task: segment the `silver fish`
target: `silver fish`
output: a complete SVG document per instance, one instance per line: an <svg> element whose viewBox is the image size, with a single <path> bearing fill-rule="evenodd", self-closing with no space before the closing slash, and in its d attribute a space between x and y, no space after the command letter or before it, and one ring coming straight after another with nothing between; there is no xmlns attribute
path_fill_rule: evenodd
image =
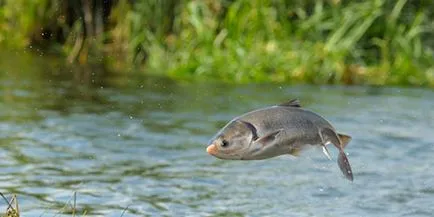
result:
<svg viewBox="0 0 434 217"><path fill-rule="evenodd" d="M285 103L249 112L233 119L216 134L210 141L207 148L209 154L221 159L236 160L260 160L286 154L297 156L300 151L307 147L317 145L321 146L325 155L331 160L330 154L326 146L331 143L339 150L338 162L339 168L347 179L353 182L353 173L348 159L344 151L344 149L351 139L348 135L337 133L335 129L329 122L319 115L311 111L301 108L299 101L295 99Z"/></svg>

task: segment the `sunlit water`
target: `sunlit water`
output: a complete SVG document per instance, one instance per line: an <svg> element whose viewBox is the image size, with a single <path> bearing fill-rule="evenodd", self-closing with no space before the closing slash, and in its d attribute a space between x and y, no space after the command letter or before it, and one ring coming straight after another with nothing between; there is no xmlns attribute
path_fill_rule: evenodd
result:
<svg viewBox="0 0 434 217"><path fill-rule="evenodd" d="M25 72L33 69L22 62L23 68L13 71L9 68L0 68L0 191L7 196L17 193L22 216L71 216L71 196L77 191L77 213L89 216L122 216L155 216L372 216L434 216L434 92L428 89L271 85L227 85L174 82L169 80L134 76L96 78L90 71L88 76L64 76L67 72L57 72L58 68L48 68L50 76L43 76L44 72ZM333 161L328 161L320 149L308 150L299 157L284 156L260 161L223 161L208 155L205 150L207 141L229 120L244 112L286 101L292 98L299 98L303 106L322 115L332 122L339 131L351 135L353 139L346 149L354 174L354 183L347 181L339 171L336 161L337 151L332 149ZM6 209L6 202L0 202L0 212Z"/></svg>

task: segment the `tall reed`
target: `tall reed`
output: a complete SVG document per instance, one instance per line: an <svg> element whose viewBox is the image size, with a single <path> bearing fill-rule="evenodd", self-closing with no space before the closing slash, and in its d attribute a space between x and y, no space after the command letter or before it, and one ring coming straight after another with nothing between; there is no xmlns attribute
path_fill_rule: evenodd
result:
<svg viewBox="0 0 434 217"><path fill-rule="evenodd" d="M121 0L113 1L91 0L53 2L45 0L0 0L0 43L8 46L23 47L36 45L59 51L71 62L100 61L119 71L140 71L150 74L164 74L178 79L197 80L212 79L238 83L253 82L302 82L322 84L327 83L434 86L433 48L434 44L434 4L428 1L392 0L345 1L338 0L300 1L278 0L200 0L135 1Z"/></svg>

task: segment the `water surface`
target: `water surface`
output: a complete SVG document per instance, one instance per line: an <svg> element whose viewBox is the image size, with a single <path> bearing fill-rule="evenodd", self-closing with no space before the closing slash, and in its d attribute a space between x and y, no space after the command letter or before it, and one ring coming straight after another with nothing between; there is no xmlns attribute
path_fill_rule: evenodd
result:
<svg viewBox="0 0 434 217"><path fill-rule="evenodd" d="M101 68L67 71L61 64L53 64L46 60L19 59L13 56L0 64L0 191L7 195L18 194L22 216L71 216L69 206L73 192L77 192L77 207L80 214L86 212L86 216L120 216L125 211L124 216L366 216L431 216L434 211L434 92L428 89L291 85L226 85L220 84L175 82L167 79L136 76L101 75ZM243 112L286 101L292 98L299 98L303 106L321 114L332 122L338 130L351 135L353 139L346 149L356 178L352 184L343 177L336 163L337 150L331 150L334 160L328 161L320 149L312 149L298 157L284 156L262 161L223 161L210 156L205 151L207 141L229 120ZM6 208L6 203L0 203L0 211Z"/></svg>

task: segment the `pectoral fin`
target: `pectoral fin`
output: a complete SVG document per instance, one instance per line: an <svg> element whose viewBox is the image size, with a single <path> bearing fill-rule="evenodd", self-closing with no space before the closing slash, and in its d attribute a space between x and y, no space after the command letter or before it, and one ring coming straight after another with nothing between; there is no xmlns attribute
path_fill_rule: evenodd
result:
<svg viewBox="0 0 434 217"><path fill-rule="evenodd" d="M282 130L283 129L279 129L279 130L269 133L264 136L261 137L257 139L257 142L263 145L263 146L267 146L268 145L273 144L278 137Z"/></svg>
<svg viewBox="0 0 434 217"><path fill-rule="evenodd" d="M289 153L289 154L293 156L297 156L297 158L300 154L301 149L297 148L293 148L295 149L291 149Z"/></svg>

